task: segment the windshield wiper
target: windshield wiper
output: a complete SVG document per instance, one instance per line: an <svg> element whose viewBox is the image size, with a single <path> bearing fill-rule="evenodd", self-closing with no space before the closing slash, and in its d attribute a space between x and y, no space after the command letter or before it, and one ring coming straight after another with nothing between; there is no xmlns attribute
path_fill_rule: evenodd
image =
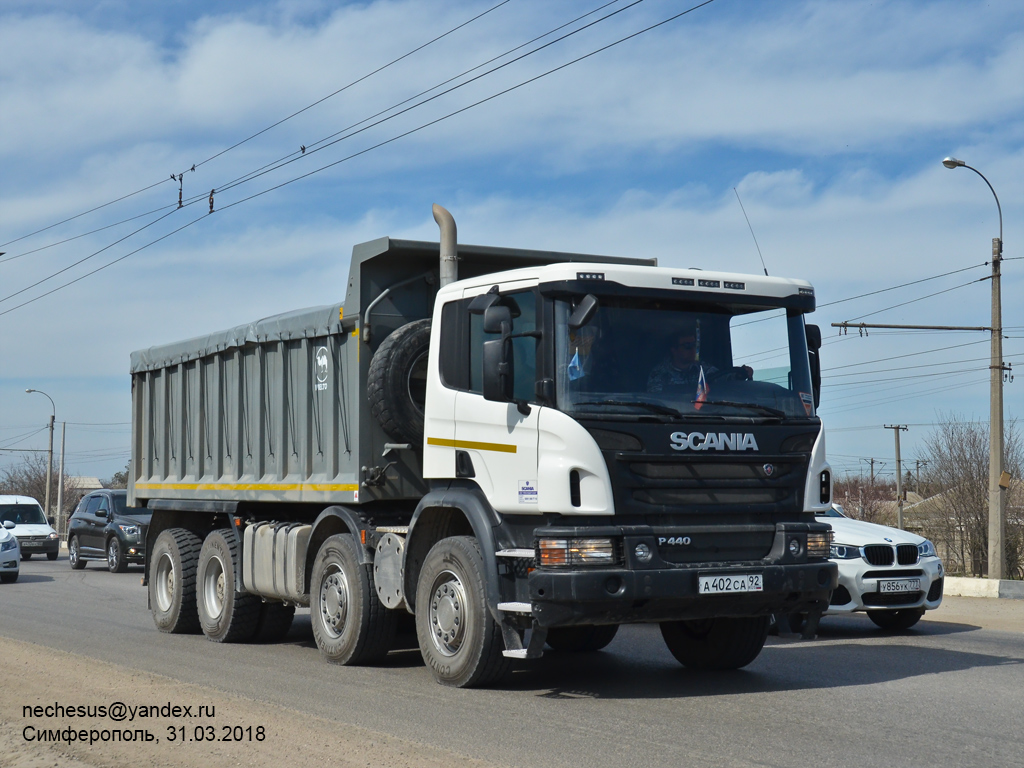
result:
<svg viewBox="0 0 1024 768"><path fill-rule="evenodd" d="M701 404L706 405L727 406L747 408L759 411L777 418L784 419L787 414L782 410L759 404L733 401L719 400L704 400ZM695 404L699 402L695 400L693 401Z"/></svg>
<svg viewBox="0 0 1024 768"><path fill-rule="evenodd" d="M643 401L635 401L619 400L609 399L611 400L593 401L586 401L574 403L575 406L601 405L616 406L631 406L645 409L651 412L676 417L681 417L682 413L678 410L662 404Z"/></svg>

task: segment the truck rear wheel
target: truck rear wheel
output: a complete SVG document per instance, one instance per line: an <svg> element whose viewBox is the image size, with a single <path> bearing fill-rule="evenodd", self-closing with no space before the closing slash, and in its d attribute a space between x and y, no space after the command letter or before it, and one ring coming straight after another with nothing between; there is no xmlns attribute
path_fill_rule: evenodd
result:
<svg viewBox="0 0 1024 768"><path fill-rule="evenodd" d="M547 643L552 649L565 652L594 652L605 648L616 636L618 629L618 625L602 625L598 626L558 627L549 629L546 639Z"/></svg>
<svg viewBox="0 0 1024 768"><path fill-rule="evenodd" d="M409 442L418 447L423 441L427 362L430 338L431 319L424 319L409 323L395 330L381 344L373 356L368 372L367 389L371 412L388 435L397 440Z"/></svg>
<svg viewBox="0 0 1024 768"><path fill-rule="evenodd" d="M386 609L377 598L373 582L372 565L360 564L355 541L351 535L341 534L328 538L317 553L312 572L310 615L314 637L321 654L331 663L350 665L371 662L383 658L391 648L395 632L396 620L394 612Z"/></svg>
<svg viewBox="0 0 1024 768"><path fill-rule="evenodd" d="M163 632L180 634L197 632L200 628L196 604L196 572L199 554L202 544L198 536L183 528L171 528L160 533L154 545L150 560L148 584L150 602L155 625Z"/></svg>
<svg viewBox="0 0 1024 768"><path fill-rule="evenodd" d="M486 596L484 562L475 538L461 536L443 539L430 550L421 568L416 595L416 627L420 651L435 680L443 685L469 687L488 684L502 678L509 666L509 660L503 656L504 643L500 629L488 610Z"/></svg>
<svg viewBox="0 0 1024 768"><path fill-rule="evenodd" d="M660 624L663 637L670 652L684 666L695 669L718 670L739 669L751 663L759 654L766 640L770 622L770 616L753 617L724 617L687 621L664 622Z"/></svg>
<svg viewBox="0 0 1024 768"><path fill-rule="evenodd" d="M235 574L235 564L238 560L236 537L229 528L208 533L199 554L197 570L196 604L201 627L207 638L216 642L235 642L250 639L255 632L260 613L261 604L259 598L253 595L236 591Z"/></svg>

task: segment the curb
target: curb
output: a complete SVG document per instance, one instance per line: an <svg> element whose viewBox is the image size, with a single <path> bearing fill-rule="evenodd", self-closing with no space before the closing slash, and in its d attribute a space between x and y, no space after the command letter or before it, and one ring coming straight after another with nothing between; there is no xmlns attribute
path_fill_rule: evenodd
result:
<svg viewBox="0 0 1024 768"><path fill-rule="evenodd" d="M944 595L949 596L996 598L1009 599L1024 599L1024 582L1011 580L992 580L980 578L960 577L946 577L943 588Z"/></svg>

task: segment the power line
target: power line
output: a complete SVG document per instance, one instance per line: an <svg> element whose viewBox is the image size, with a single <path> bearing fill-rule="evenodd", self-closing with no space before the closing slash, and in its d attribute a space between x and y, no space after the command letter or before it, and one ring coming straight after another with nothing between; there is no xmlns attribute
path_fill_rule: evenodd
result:
<svg viewBox="0 0 1024 768"><path fill-rule="evenodd" d="M304 156L308 156L369 129L484 77L585 29L609 18L643 1L637 0L633 3L532 51L408 108L335 141L330 140L433 91L485 66L598 12L621 0L613 0L594 9L483 62L384 109L323 138L305 145L301 148L217 187L218 191L222 192L284 166ZM202 195L190 199L202 199Z"/></svg>
<svg viewBox="0 0 1024 768"><path fill-rule="evenodd" d="M416 133L516 90L660 27L714 2L716 0L706 0L665 19L619 39L503 90L423 124L340 159L223 206L219 210L226 210L298 181ZM152 241L77 278L0 313L0 317L32 303L101 271L175 234L212 214L212 196L211 192L211 211ZM636 0L630 7L644 0Z"/></svg>
<svg viewBox="0 0 1024 768"><path fill-rule="evenodd" d="M502 0L497 4L468 20L369 73L261 130L202 161L191 166L191 171L232 150L342 92L446 37L508 3L511 0ZM2 247L21 241L117 203L166 183L167 181L176 179L178 175L172 174L170 178L166 178L62 220L1 244Z"/></svg>
<svg viewBox="0 0 1024 768"><path fill-rule="evenodd" d="M306 151L298 155L294 152L257 170L244 175L216 189L221 193L242 184L291 164L353 137L418 108L490 75L571 37L635 6L645 1L643 0L635 0L627 5L572 31L541 45L534 49L482 73L422 100L417 103L393 113L339 138L333 138L397 108L398 106L438 88L441 85L436 85L414 96L347 127L309 145ZM413 130L365 150L366 152L420 130L485 102L502 95L532 81L532 79L480 101ZM292 180L293 181L306 177L363 153L357 153ZM447 83L485 65L480 65L444 82ZM520 45L508 52L491 60L492 62L524 46ZM557 70L557 68L541 75L534 79L539 79ZM588 56L584 56L563 66L568 66ZM553 32L549 32L534 39L542 39ZM560 29L567 25L563 25L555 29ZM309 147L316 147L310 150ZM275 189L279 187L271 187Z"/></svg>
<svg viewBox="0 0 1024 768"><path fill-rule="evenodd" d="M329 94L280 120L202 161L193 165L190 170L193 170L238 147L316 106L418 52L488 14L511 1L503 0L485 11L395 59Z"/></svg>
<svg viewBox="0 0 1024 768"><path fill-rule="evenodd" d="M874 363L906 358L945 350L954 349L981 343L989 343L987 339L982 339L975 341L928 350L883 358L857 363L853 363L839 366L834 366L829 370L837 370L864 365L869 365Z"/></svg>
<svg viewBox="0 0 1024 768"><path fill-rule="evenodd" d="M861 294L854 296L825 303L818 305L817 309L879 294L933 280L989 265L989 261L983 263L916 280L906 283Z"/></svg>
<svg viewBox="0 0 1024 768"><path fill-rule="evenodd" d="M943 294L983 281L990 278L981 278L940 291L877 310L850 319L845 322L852 322L884 312Z"/></svg>
<svg viewBox="0 0 1024 768"><path fill-rule="evenodd" d="M61 274L87 261L155 224L174 213L176 209L157 218L141 227L81 259L15 292L0 298L0 303L4 302L56 277ZM42 296L49 295L45 292ZM2 312L0 315L7 313Z"/></svg>

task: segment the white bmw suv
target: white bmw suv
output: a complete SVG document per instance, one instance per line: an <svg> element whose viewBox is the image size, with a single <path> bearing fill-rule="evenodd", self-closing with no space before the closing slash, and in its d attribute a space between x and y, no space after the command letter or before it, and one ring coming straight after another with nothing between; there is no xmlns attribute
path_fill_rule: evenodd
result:
<svg viewBox="0 0 1024 768"><path fill-rule="evenodd" d="M829 558L839 566L839 585L833 593L826 615L846 614L856 611L866 611L869 618L882 629L904 630L914 626L926 611L938 608L942 601L944 569L931 541L903 530L847 518L834 504L832 509L817 517L817 521L831 524L834 534Z"/></svg>

